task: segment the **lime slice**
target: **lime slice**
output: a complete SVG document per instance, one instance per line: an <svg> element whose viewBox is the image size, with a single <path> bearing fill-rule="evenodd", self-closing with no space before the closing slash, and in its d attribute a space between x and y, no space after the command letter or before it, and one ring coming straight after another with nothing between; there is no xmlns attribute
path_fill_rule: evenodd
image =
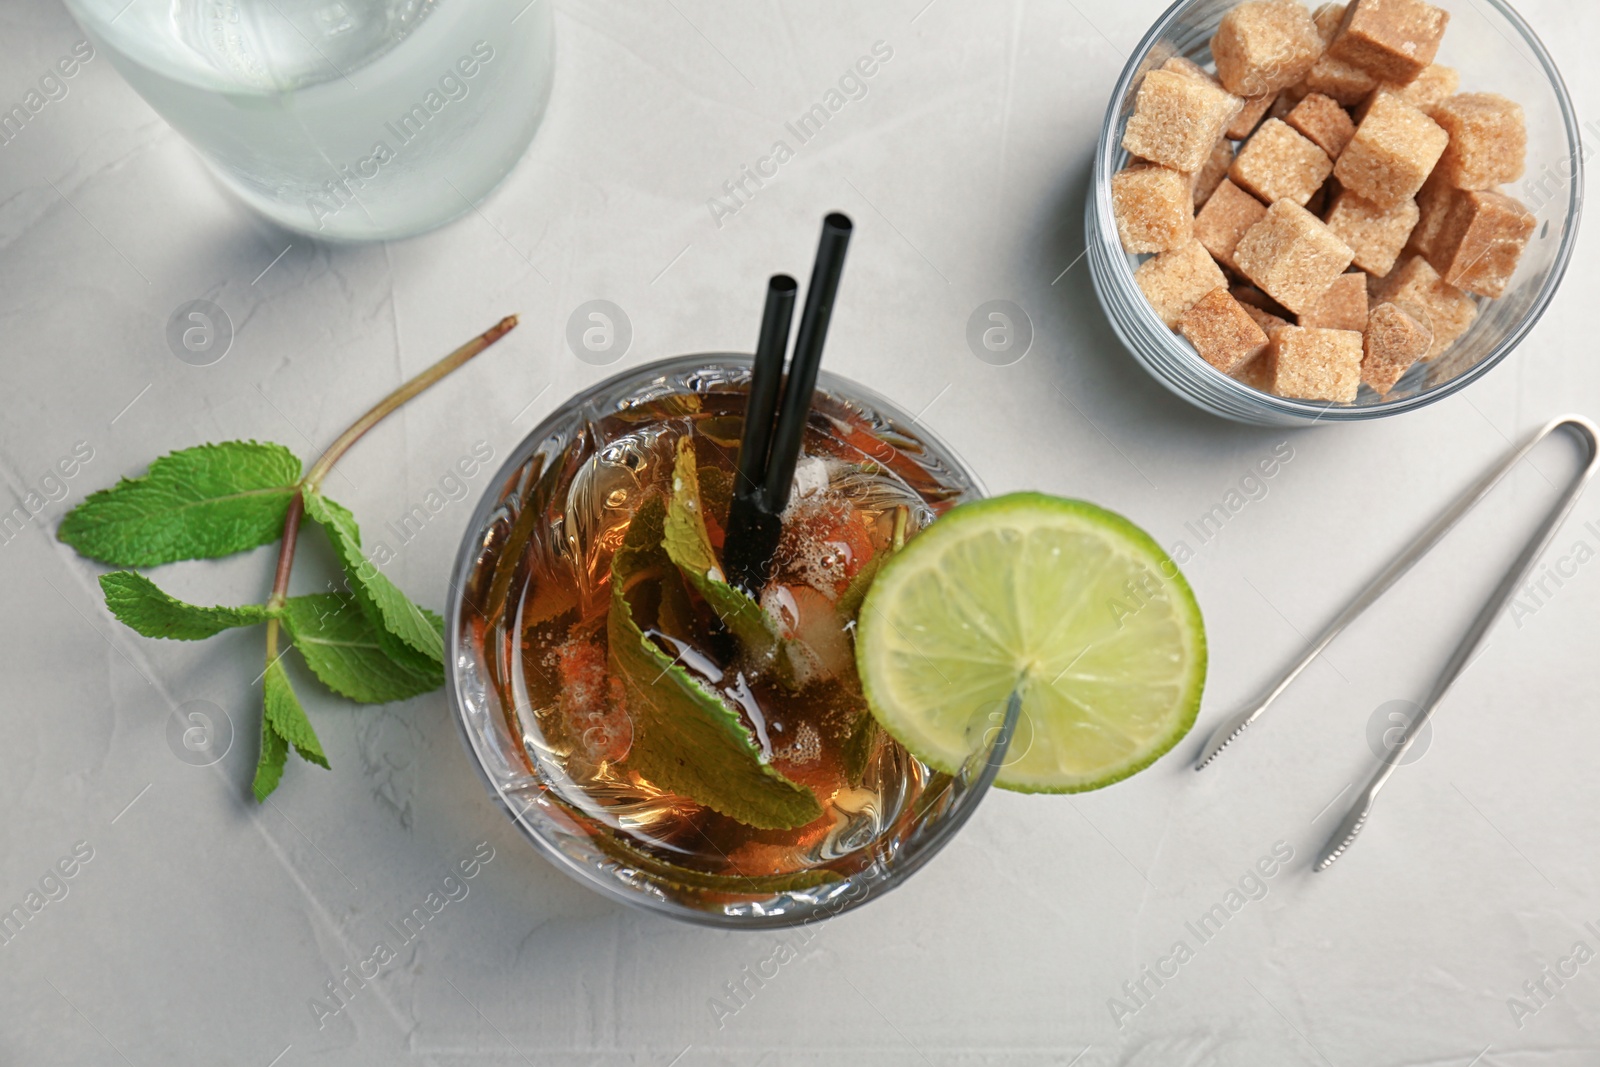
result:
<svg viewBox="0 0 1600 1067"><path fill-rule="evenodd" d="M1022 715L995 785L1023 792L1075 792L1103 787L1143 769L1171 748L1191 727L1198 711L1206 670L1204 626L1193 593L1174 563L1146 533L1117 514L1087 503L1029 492L958 505L885 563L863 602L859 623L858 667L869 706L881 725L913 754L934 768L953 774L979 747L1016 686L1022 688Z"/></svg>

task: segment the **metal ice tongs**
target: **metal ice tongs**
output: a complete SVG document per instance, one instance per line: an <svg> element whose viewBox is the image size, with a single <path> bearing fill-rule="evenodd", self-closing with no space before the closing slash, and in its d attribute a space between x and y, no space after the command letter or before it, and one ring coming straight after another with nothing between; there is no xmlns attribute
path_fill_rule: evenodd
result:
<svg viewBox="0 0 1600 1067"><path fill-rule="evenodd" d="M1352 843L1364 826L1377 796L1433 713L1482 644L1494 621L1519 589L1600 465L1600 428L1583 416L1571 414L1553 420L1512 452L1455 501L1356 596L1261 699L1223 722L1212 734L1196 762L1196 771L1208 765L1282 694L1304 669L1345 629L1427 553L1538 444L1557 429L1568 428L1587 442L1588 461L1519 554L1466 632L1397 746L1391 750L1336 828L1315 865L1317 871L1326 870Z"/></svg>

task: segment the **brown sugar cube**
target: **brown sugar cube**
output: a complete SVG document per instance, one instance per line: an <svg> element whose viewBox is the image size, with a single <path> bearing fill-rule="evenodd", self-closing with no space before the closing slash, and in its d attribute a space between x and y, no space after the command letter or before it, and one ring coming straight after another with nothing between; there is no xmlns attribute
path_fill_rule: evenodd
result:
<svg viewBox="0 0 1600 1067"><path fill-rule="evenodd" d="M1226 286L1225 276L1201 243L1192 240L1186 244L1155 256L1141 264L1135 273L1135 281L1156 313L1168 327L1175 327L1182 315L1204 296L1216 288Z"/></svg>
<svg viewBox="0 0 1600 1067"><path fill-rule="evenodd" d="M1312 20L1324 42L1331 42L1341 26L1348 7L1348 3L1323 3L1312 13Z"/></svg>
<svg viewBox="0 0 1600 1067"><path fill-rule="evenodd" d="M1269 338L1279 329L1293 324L1286 319L1264 309L1248 304L1240 303L1246 312Z"/></svg>
<svg viewBox="0 0 1600 1067"><path fill-rule="evenodd" d="M1424 359L1430 361L1439 357L1470 328L1478 313L1477 305L1469 295L1444 280L1425 258L1414 256L1405 260L1377 286L1374 303L1390 302L1403 306L1428 328L1433 336L1433 343Z"/></svg>
<svg viewBox="0 0 1600 1067"><path fill-rule="evenodd" d="M1378 86L1378 80L1360 68L1333 58L1324 54L1308 73L1303 83L1307 90L1328 96L1343 106L1353 106L1371 94Z"/></svg>
<svg viewBox="0 0 1600 1067"><path fill-rule="evenodd" d="M1235 150L1231 141L1225 137L1218 141L1206 163L1198 173L1192 176L1193 192L1193 205L1197 210L1205 204L1224 180L1235 156Z"/></svg>
<svg viewBox="0 0 1600 1067"><path fill-rule="evenodd" d="M1328 202L1327 193L1327 185L1325 184L1318 189L1305 204L1306 209L1319 219L1323 219Z"/></svg>
<svg viewBox="0 0 1600 1067"><path fill-rule="evenodd" d="M1182 56L1173 56L1163 63L1160 69L1187 77L1215 88L1222 88L1220 81L1196 62ZM1224 139L1241 140L1249 131L1242 134L1234 132L1241 120L1237 116L1224 131ZM1217 149L1214 148L1212 156L1200 173L1205 174L1205 169L1211 167L1217 156ZM1244 111L1248 111L1253 105L1251 100L1245 100ZM1196 207L1205 199L1197 194ZM1230 162L1233 154L1229 145L1229 156ZM1215 189L1215 182L1210 188ZM1252 120L1251 129L1255 125ZM1259 120L1259 113L1255 118ZM1209 191L1204 195L1209 196Z"/></svg>
<svg viewBox="0 0 1600 1067"><path fill-rule="evenodd" d="M1353 261L1353 252L1318 219L1303 208L1288 200L1279 200L1241 239L1233 254L1238 271L1286 308L1298 314L1313 306Z"/></svg>
<svg viewBox="0 0 1600 1067"><path fill-rule="evenodd" d="M1266 214L1267 210L1256 198L1241 190L1230 181L1225 179L1202 208L1195 219L1193 235L1201 243L1217 262L1234 270L1233 253L1243 235Z"/></svg>
<svg viewBox="0 0 1600 1067"><path fill-rule="evenodd" d="M1224 90L1182 74L1156 68L1146 74L1137 95L1134 113L1128 121L1122 144L1132 155L1186 173L1198 173L1227 126L1242 107L1242 101Z"/></svg>
<svg viewBox="0 0 1600 1067"><path fill-rule="evenodd" d="M1271 369L1269 365L1268 355L1270 348L1270 343L1268 348L1233 373L1231 377L1263 393L1271 392Z"/></svg>
<svg viewBox="0 0 1600 1067"><path fill-rule="evenodd" d="M1494 93L1470 93L1451 96L1437 106L1432 113L1433 119L1448 133L1449 143L1438 163L1438 169L1446 181L1460 189L1482 190L1517 181L1524 174L1527 140L1523 108L1516 103Z"/></svg>
<svg viewBox="0 0 1600 1067"><path fill-rule="evenodd" d="M1243 140L1249 136L1273 102L1276 94L1269 93L1262 96L1245 98L1240 112L1225 129L1224 136L1231 140ZM1198 64L1182 56L1174 56L1162 64L1160 69L1186 76L1218 88L1222 87L1220 81Z"/></svg>
<svg viewBox="0 0 1600 1067"><path fill-rule="evenodd" d="M1230 294L1243 305L1261 310L1278 319L1285 321L1293 314L1251 284L1241 284L1230 285Z"/></svg>
<svg viewBox="0 0 1600 1067"><path fill-rule="evenodd" d="M1242 109L1225 131L1225 135L1232 140L1241 141L1247 139L1260 123L1280 94L1275 92L1245 98Z"/></svg>
<svg viewBox="0 0 1600 1067"><path fill-rule="evenodd" d="M1254 303L1246 302L1246 298L1252 297L1271 304L1270 298L1249 287L1235 287L1231 293L1270 341L1277 330L1292 325L1288 320ZM1266 349L1233 371L1232 376L1261 391L1270 391L1270 377Z"/></svg>
<svg viewBox="0 0 1600 1067"><path fill-rule="evenodd" d="M1329 97L1344 106L1351 106L1361 101L1378 85L1377 79L1363 69L1337 59L1325 52L1308 72L1302 84L1307 93L1316 92ZM1343 21L1348 4L1330 4L1319 7L1313 16L1313 21L1325 45L1332 41Z"/></svg>
<svg viewBox="0 0 1600 1067"><path fill-rule="evenodd" d="M1161 252L1189 241L1193 234L1193 203L1189 177L1167 168L1145 164L1135 164L1114 175L1111 184L1111 198L1119 236L1124 249L1131 253L1152 253Z"/></svg>
<svg viewBox="0 0 1600 1067"><path fill-rule="evenodd" d="M1302 81L1278 94L1267 114L1267 119L1286 119L1288 115L1311 90L1307 88L1306 84Z"/></svg>
<svg viewBox="0 0 1600 1067"><path fill-rule="evenodd" d="M1276 330L1293 324L1290 320L1292 314L1259 290L1249 285L1230 286L1230 293L1270 340ZM1269 383L1267 379L1267 363L1264 351L1233 372L1232 376L1262 391L1267 391Z"/></svg>
<svg viewBox="0 0 1600 1067"><path fill-rule="evenodd" d="M1179 318L1177 328L1207 363L1224 373L1231 373L1262 352L1268 343L1267 336L1246 311L1229 293L1226 287L1219 287L1200 299Z"/></svg>
<svg viewBox="0 0 1600 1067"><path fill-rule="evenodd" d="M1241 97L1254 97L1277 92L1300 81L1326 48L1306 8L1292 0L1248 0L1227 11L1210 43L1218 76L1224 87Z"/></svg>
<svg viewBox="0 0 1600 1067"><path fill-rule="evenodd" d="M1368 317L1368 300L1365 275L1360 272L1342 274L1313 306L1298 316L1299 326L1362 332L1366 329Z"/></svg>
<svg viewBox="0 0 1600 1067"><path fill-rule="evenodd" d="M1343 192L1343 188L1335 178L1330 177L1319 190L1319 194L1323 197L1323 211L1317 214L1326 222L1326 212Z"/></svg>
<svg viewBox="0 0 1600 1067"><path fill-rule="evenodd" d="M1221 82L1214 76L1197 63L1183 56L1175 55L1165 61L1159 69L1189 77L1217 88L1221 88Z"/></svg>
<svg viewBox="0 0 1600 1067"><path fill-rule="evenodd" d="M1377 85L1377 79L1363 69L1336 59L1324 53L1307 74L1303 84L1307 92L1316 92L1330 97L1342 105L1350 106L1362 101ZM1348 5L1331 3L1322 5L1313 15L1313 21L1325 45L1331 41L1342 24Z"/></svg>
<svg viewBox="0 0 1600 1067"><path fill-rule="evenodd" d="M1383 88L1394 93L1410 104L1432 117L1432 111L1458 90L1461 76L1455 69L1435 63L1430 65L1409 84L1384 83Z"/></svg>
<svg viewBox="0 0 1600 1067"><path fill-rule="evenodd" d="M1334 163L1323 150L1281 120L1269 118L1240 150L1229 170L1230 180L1268 204L1285 199L1303 206L1333 171Z"/></svg>
<svg viewBox="0 0 1600 1067"><path fill-rule="evenodd" d="M1537 226L1537 219L1516 199L1497 192L1464 190L1456 195L1438 233L1432 240L1429 261L1440 273L1446 283L1487 298L1498 298L1504 294L1524 250Z"/></svg>
<svg viewBox="0 0 1600 1067"><path fill-rule="evenodd" d="M1334 58L1325 52L1307 73L1303 83L1308 92L1320 92L1347 106L1357 103L1376 87L1377 79L1362 69ZM1333 39L1342 25L1348 4L1329 3L1319 7L1313 15L1313 22L1326 47Z"/></svg>
<svg viewBox="0 0 1600 1067"><path fill-rule="evenodd" d="M1353 106L1351 112L1353 120L1358 128L1366 118L1374 104L1381 98L1387 97L1399 99L1404 103L1403 98L1399 98L1392 85L1380 84L1369 94L1359 102Z"/></svg>
<svg viewBox="0 0 1600 1067"><path fill-rule="evenodd" d="M1431 330L1406 310L1392 303L1383 302L1372 309L1364 335L1361 379L1381 396L1387 395L1409 368L1428 353L1432 346L1433 338Z"/></svg>
<svg viewBox="0 0 1600 1067"><path fill-rule="evenodd" d="M1379 91L1375 94L1364 118L1360 119L1356 132L1338 159L1333 172L1343 186L1382 208L1393 207L1415 196L1431 173L1448 144L1449 135L1429 117L1391 93Z"/></svg>
<svg viewBox="0 0 1600 1067"><path fill-rule="evenodd" d="M1394 207L1382 208L1346 189L1339 193L1328 212L1325 220L1330 230L1353 250L1355 266L1375 276L1384 276L1390 272L1419 220L1420 212L1416 201L1409 199Z"/></svg>
<svg viewBox="0 0 1600 1067"><path fill-rule="evenodd" d="M1330 97L1314 92L1307 95L1283 121L1319 147L1332 159L1336 160L1355 133L1355 124L1342 106Z"/></svg>
<svg viewBox="0 0 1600 1067"><path fill-rule="evenodd" d="M1406 245L1405 252L1410 254L1430 255L1436 239L1444 224L1458 191L1446 181L1436 170L1416 196L1416 200L1419 210L1419 220Z"/></svg>
<svg viewBox="0 0 1600 1067"><path fill-rule="evenodd" d="M1284 397L1347 403L1356 399L1360 384L1363 353L1363 336L1360 332L1292 326L1287 326L1274 332L1264 356L1270 391Z"/></svg>
<svg viewBox="0 0 1600 1067"><path fill-rule="evenodd" d="M1326 49L1334 58L1364 69L1382 80L1403 84L1411 82L1433 62L1450 16L1448 12L1419 0L1352 0L1340 28Z"/></svg>

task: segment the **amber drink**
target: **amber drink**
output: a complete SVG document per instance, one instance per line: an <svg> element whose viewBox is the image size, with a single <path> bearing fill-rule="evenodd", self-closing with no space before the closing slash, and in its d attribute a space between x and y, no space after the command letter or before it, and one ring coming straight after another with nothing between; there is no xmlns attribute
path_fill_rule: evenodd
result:
<svg viewBox="0 0 1600 1067"><path fill-rule="evenodd" d="M452 640L453 691L469 743L491 785L535 842L573 874L618 898L688 918L737 924L797 922L860 902L918 866L965 816L986 784L983 731L975 731L973 764L954 777L921 764L877 726L863 697L853 653L856 617L876 569L941 513L979 491L947 451L886 402L827 373L819 380L770 578L755 596L729 582L721 563L749 380L748 359L711 356L668 361L620 376L577 398L530 435L480 509L458 565Z"/></svg>

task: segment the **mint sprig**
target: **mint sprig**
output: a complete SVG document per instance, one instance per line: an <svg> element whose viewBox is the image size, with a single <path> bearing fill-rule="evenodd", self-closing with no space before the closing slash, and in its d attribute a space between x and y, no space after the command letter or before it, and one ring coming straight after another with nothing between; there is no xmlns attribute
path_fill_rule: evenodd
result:
<svg viewBox="0 0 1600 1067"><path fill-rule="evenodd" d="M202 607L173 598L145 576L127 569L108 573L99 578L109 611L120 621L145 637L201 641L231 628L266 624L261 748L252 789L260 802L280 784L291 748L304 760L328 768L328 760L285 670L279 637L286 636L313 674L332 691L360 703L383 703L427 693L443 684L443 619L407 598L362 552L359 527L350 511L320 493L321 484L339 458L377 422L499 340L518 323L511 315L392 392L347 429L302 476L302 462L283 445L234 440L181 450L155 460L146 473L90 495L62 520L57 536L87 558L122 567L147 567L184 560L221 558L279 540L279 554L271 593L264 604ZM327 534L344 574L350 594L287 595L301 524L308 517Z"/></svg>

